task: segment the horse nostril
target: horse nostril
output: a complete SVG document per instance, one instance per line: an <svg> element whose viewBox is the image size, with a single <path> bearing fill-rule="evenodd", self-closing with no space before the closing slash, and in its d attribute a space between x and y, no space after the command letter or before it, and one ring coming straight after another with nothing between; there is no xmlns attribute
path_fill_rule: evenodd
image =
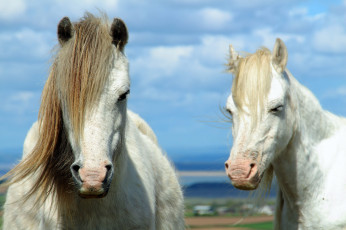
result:
<svg viewBox="0 0 346 230"><path fill-rule="evenodd" d="M71 166L71 170L76 173L78 173L79 169L80 169L80 165L76 164L74 164Z"/></svg>
<svg viewBox="0 0 346 230"><path fill-rule="evenodd" d="M80 182L81 182L81 179L79 173L79 169L82 167L77 163L75 163L71 165L71 171L72 175L75 179L76 180Z"/></svg>
<svg viewBox="0 0 346 230"><path fill-rule="evenodd" d="M229 165L226 161L225 164L226 169L230 168L229 167Z"/></svg>
<svg viewBox="0 0 346 230"><path fill-rule="evenodd" d="M109 164L105 166L107 170L107 172L112 170L113 167L112 164Z"/></svg>
<svg viewBox="0 0 346 230"><path fill-rule="evenodd" d="M250 166L251 169L255 167L257 165L255 163L251 163Z"/></svg>
<svg viewBox="0 0 346 230"><path fill-rule="evenodd" d="M109 164L105 166L106 170L107 170L106 175L105 177L104 182L109 181L110 181L113 175L113 165L111 164Z"/></svg>

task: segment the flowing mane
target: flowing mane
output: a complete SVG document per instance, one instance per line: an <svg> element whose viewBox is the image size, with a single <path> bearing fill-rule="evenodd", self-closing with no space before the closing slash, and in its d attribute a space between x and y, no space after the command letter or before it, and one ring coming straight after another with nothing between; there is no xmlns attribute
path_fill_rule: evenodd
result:
<svg viewBox="0 0 346 230"><path fill-rule="evenodd" d="M28 154L16 167L9 172L6 176L11 178L10 185L25 179L30 175L38 173L36 181L27 195L25 199L38 192L36 200L37 205L42 204L51 192L55 193L60 202L68 202L67 196L73 188L73 181L70 174L70 166L73 161L73 156L64 128L62 114L62 110L66 109L75 132L74 133L74 139L79 142L85 116L85 111L91 108L93 104L97 101L109 75L112 65L112 39L109 32L109 26L106 22L108 18L97 18L88 13L79 22L74 24L74 36L59 49L53 62L48 79L43 90L41 100L41 104L38 117L39 129L39 138L32 152ZM93 63L100 63L96 65Z"/></svg>
<svg viewBox="0 0 346 230"><path fill-rule="evenodd" d="M252 120L252 128L257 123L257 119L260 119L264 107L264 103L267 97L270 87L272 77L271 72L271 53L268 48L263 48L256 51L255 53L239 59L239 65L237 70L234 74L234 78L232 88L232 93L234 100L235 104L240 107L240 112L246 112L242 110L245 105L249 107L250 111L246 111L251 116Z"/></svg>

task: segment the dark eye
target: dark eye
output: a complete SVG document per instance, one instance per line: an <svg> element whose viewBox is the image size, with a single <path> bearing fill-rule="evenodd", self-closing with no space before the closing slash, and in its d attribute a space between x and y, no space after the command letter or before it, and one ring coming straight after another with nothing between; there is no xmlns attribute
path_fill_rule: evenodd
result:
<svg viewBox="0 0 346 230"><path fill-rule="evenodd" d="M223 121L230 122L232 123L233 118L233 114L231 110L225 107L221 108L220 109L220 110L225 118L225 120Z"/></svg>
<svg viewBox="0 0 346 230"><path fill-rule="evenodd" d="M130 90L127 91L119 96L118 101L122 101L126 99L128 94L130 93Z"/></svg>
<svg viewBox="0 0 346 230"><path fill-rule="evenodd" d="M278 105L280 106L277 106L271 109L270 110L269 112L273 113L277 113L282 111L283 109L283 105Z"/></svg>

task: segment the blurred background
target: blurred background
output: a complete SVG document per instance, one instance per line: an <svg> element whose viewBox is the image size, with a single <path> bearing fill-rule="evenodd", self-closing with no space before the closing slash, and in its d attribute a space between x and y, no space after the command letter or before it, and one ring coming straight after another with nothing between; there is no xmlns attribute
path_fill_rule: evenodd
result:
<svg viewBox="0 0 346 230"><path fill-rule="evenodd" d="M22 146L27 131L37 118L41 92L48 74L53 47L57 44L56 30L57 24L62 17L67 16L74 22L82 17L86 11L99 15L100 11L108 14L109 18L120 17L126 22L129 32L129 42L125 51L130 63L130 74L132 82L129 108L140 115L151 125L157 136L161 145L175 165L179 172L181 183L187 188L197 185L206 186L210 193L206 192L200 187L194 190L186 189L186 196L201 197L216 194L221 197L230 197L233 189L223 172L224 162L228 157L232 142L230 130L231 125L220 112L230 91L232 76L224 71L228 56L228 47L231 43L237 51L253 52L262 45L272 49L276 38L280 37L285 43L289 52L288 68L297 79L315 94L324 108L338 115L346 117L346 0L336 0L327 1L319 0L255 0L251 1L235 0L91 0L54 0L50 1L38 0L0 0L0 175L11 168L21 158ZM245 197L249 195L237 192L235 196ZM189 206L191 214L195 204ZM228 191L221 194L216 191Z"/></svg>

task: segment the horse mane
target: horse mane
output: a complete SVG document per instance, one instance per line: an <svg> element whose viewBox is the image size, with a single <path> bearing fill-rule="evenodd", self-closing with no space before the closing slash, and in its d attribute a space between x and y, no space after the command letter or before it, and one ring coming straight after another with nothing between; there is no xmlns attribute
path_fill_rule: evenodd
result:
<svg viewBox="0 0 346 230"><path fill-rule="evenodd" d="M247 111L243 111L243 106L247 106L249 109L248 113L251 117L252 124L252 128L254 128L258 121L261 119L264 107L264 103L268 95L270 89L272 76L271 73L271 52L266 48L261 48L254 53L249 55L245 57L240 58L238 67L235 72L232 87L232 95L235 103L241 112L244 113Z"/></svg>
<svg viewBox="0 0 346 230"><path fill-rule="evenodd" d="M7 184L10 185L28 179L34 175L35 180L30 190L23 199L26 200L35 194L35 204L37 207L43 204L50 194L56 197L59 206L72 202L69 199L74 183L71 176L70 167L74 160L71 147L67 137L67 132L65 129L63 119L63 111L69 116L71 125L76 142L78 143L80 138L86 111L89 111L98 99L110 73L113 57L112 39L110 35L110 26L106 23L107 17L97 18L87 12L85 16L79 22L74 24L74 33L73 37L59 48L51 66L50 73L42 93L38 118L39 128L39 136L36 144L31 153L27 154L20 163L7 173L4 177L10 179Z"/></svg>

